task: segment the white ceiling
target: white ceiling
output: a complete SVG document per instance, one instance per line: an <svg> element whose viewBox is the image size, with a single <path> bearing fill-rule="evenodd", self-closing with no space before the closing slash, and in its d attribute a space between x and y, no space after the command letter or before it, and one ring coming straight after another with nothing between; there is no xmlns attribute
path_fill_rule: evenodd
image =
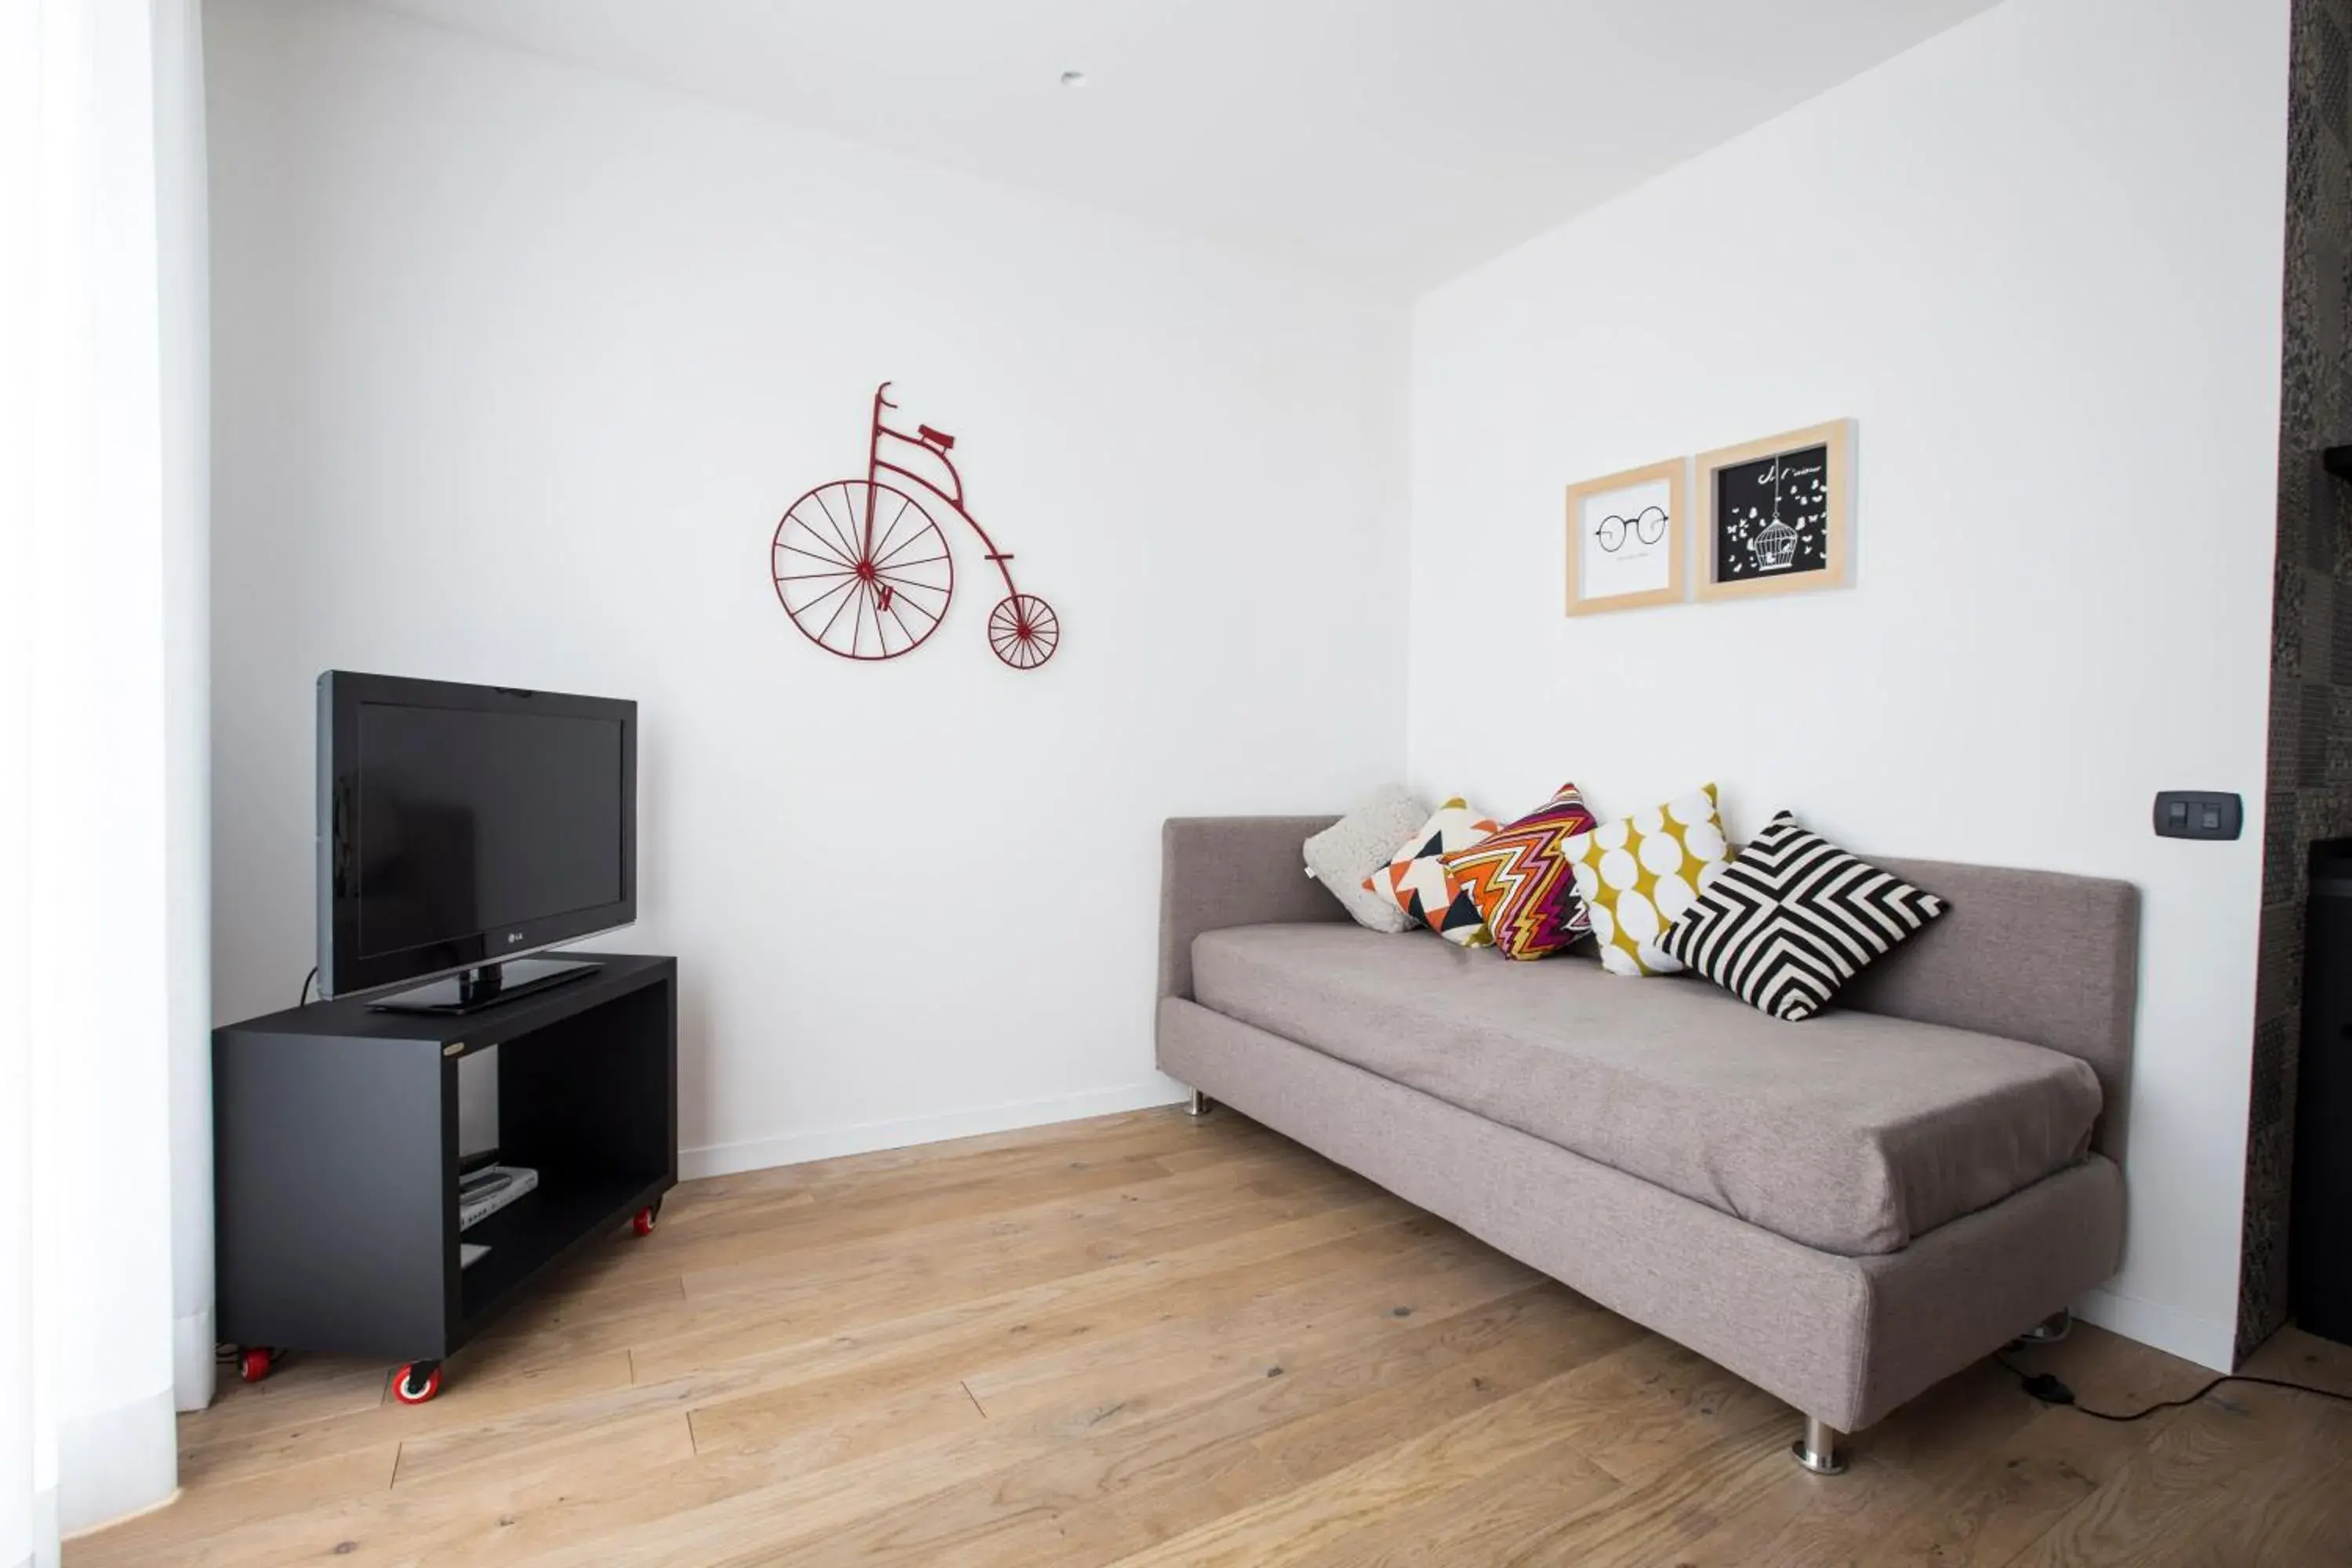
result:
<svg viewBox="0 0 2352 1568"><path fill-rule="evenodd" d="M669 86L709 99L1349 275L1384 291L1408 294L1436 284L1988 7L1995 0L373 0L380 5L543 54ZM1059 85L1066 68L1087 72L1084 88Z"/></svg>

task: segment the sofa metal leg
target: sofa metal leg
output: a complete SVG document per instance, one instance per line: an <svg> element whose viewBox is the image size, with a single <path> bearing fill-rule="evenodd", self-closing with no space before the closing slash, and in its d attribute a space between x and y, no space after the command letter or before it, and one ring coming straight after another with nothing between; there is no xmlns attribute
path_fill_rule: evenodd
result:
<svg viewBox="0 0 2352 1568"><path fill-rule="evenodd" d="M1801 1465L1810 1472L1828 1476L1842 1474L1847 1467L1839 1450L1843 1434L1817 1418L1808 1415L1806 1419L1803 1437L1792 1446L1792 1451Z"/></svg>
<svg viewBox="0 0 2352 1568"><path fill-rule="evenodd" d="M1213 1108L1215 1102L1197 1089L1191 1091L1187 1110L1188 1115L1196 1118L1205 1117Z"/></svg>
<svg viewBox="0 0 2352 1568"><path fill-rule="evenodd" d="M2069 1337L2073 1324L2072 1309L2063 1309L2045 1319L2011 1342L2012 1348L2057 1343Z"/></svg>

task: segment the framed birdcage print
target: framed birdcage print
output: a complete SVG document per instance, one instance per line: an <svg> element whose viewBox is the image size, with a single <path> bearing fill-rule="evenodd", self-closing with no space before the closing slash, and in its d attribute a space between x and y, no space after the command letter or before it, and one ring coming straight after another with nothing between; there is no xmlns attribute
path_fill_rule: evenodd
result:
<svg viewBox="0 0 2352 1568"><path fill-rule="evenodd" d="M1712 600L1841 586L1850 582L1852 420L1840 420L1703 454L1697 458L1697 598Z"/></svg>
<svg viewBox="0 0 2352 1568"><path fill-rule="evenodd" d="M1574 616L1676 602L1685 597L1685 558L1687 458L1678 458L1570 486L1567 492L1567 614Z"/></svg>

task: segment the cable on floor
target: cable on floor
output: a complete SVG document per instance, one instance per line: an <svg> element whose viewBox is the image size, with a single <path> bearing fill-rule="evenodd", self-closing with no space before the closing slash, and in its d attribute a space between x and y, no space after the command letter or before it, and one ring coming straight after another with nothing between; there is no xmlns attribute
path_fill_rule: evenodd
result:
<svg viewBox="0 0 2352 1568"><path fill-rule="evenodd" d="M2002 1355L1995 1355L1996 1362L2018 1379L2024 1394L2046 1405L2067 1407L2099 1420L2121 1424L2135 1423L2158 1412L2191 1405L2225 1384L2241 1383L2314 1394L2352 1404L2352 1394L2294 1382L2246 1374L2217 1375L2189 1397L2159 1402L2128 1414L2101 1411L2080 1404L2073 1389L2051 1373L2028 1373Z"/></svg>

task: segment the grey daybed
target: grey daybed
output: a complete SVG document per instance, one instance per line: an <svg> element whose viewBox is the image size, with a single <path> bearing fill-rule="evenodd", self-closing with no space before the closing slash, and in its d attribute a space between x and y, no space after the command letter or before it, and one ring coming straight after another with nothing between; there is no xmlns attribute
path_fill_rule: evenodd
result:
<svg viewBox="0 0 2352 1568"><path fill-rule="evenodd" d="M1697 978L1622 980L1580 953L1520 963L1420 933L1391 937L1360 929L1301 868L1301 842L1333 817L1172 818L1164 828L1157 1060L1176 1079L1338 1162L1621 1313L1717 1362L1804 1413L1801 1460L1833 1471L1839 1440L2023 1331L2115 1272L2123 1232L2122 1157L2137 949L2137 892L2125 883L2044 872L1885 859L1876 862L1946 898L1949 913L1853 983L1832 1012L1783 1024Z"/></svg>

